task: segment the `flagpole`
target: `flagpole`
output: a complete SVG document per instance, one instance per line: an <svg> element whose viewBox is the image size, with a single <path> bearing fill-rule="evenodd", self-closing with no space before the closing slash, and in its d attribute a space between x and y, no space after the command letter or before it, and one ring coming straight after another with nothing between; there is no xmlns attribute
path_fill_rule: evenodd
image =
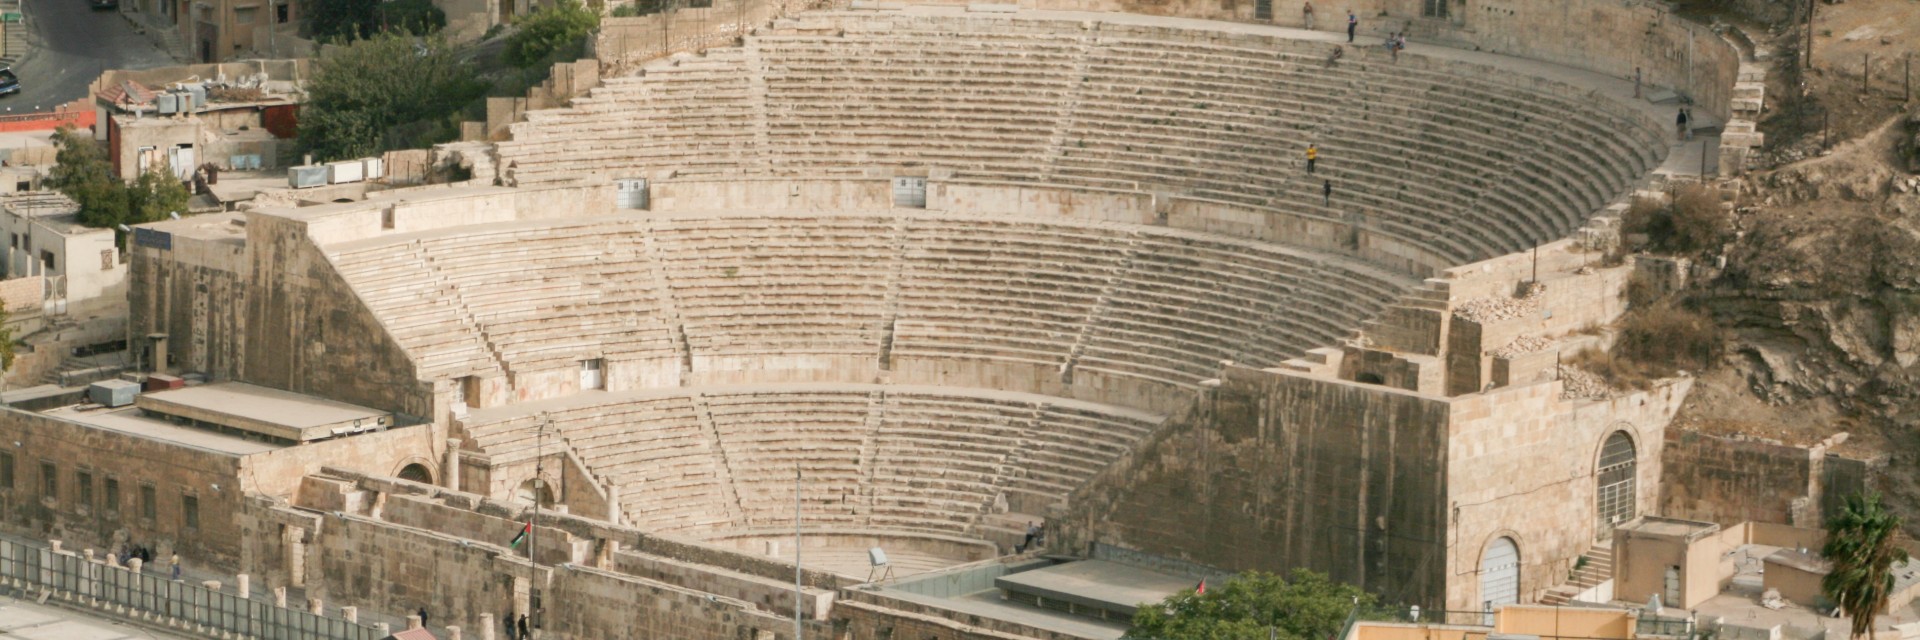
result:
<svg viewBox="0 0 1920 640"><path fill-rule="evenodd" d="M801 471L800 464L796 460L795 467L795 580L794 619L795 640L803 640L803 631L801 615L802 609L801 527Z"/></svg>

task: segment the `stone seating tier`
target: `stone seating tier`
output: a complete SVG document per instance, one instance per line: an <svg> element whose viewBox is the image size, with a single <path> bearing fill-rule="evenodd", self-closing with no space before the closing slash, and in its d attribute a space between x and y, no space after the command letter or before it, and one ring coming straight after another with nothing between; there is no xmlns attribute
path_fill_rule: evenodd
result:
<svg viewBox="0 0 1920 640"><path fill-rule="evenodd" d="M551 456L566 447L617 492L628 522L657 531L709 538L792 522L796 469L803 474L801 498L807 521L906 533L978 537L981 518L1009 504L1043 504L1058 501L1158 427L1165 417L1125 408L1023 393L929 386L797 384L694 388L623 393L599 392L529 408L476 409L458 424L470 443L497 463L530 459L542 445Z"/></svg>
<svg viewBox="0 0 1920 640"><path fill-rule="evenodd" d="M1327 68L1323 43L1274 40L1270 49L1214 43L1189 29L1104 25L1089 32L1079 23L1029 19L988 23L950 17L892 17L826 12L809 15L840 27L827 34L776 29L747 38L744 45L651 66L640 77L615 79L569 109L533 113L499 149L521 185L568 181L590 172L614 178L663 170L748 175L834 175L872 166L915 165L952 169L954 177L1174 193L1337 221L1357 215L1369 228L1460 263L1511 253L1563 236L1649 169L1665 148L1664 138L1609 101L1580 99L1411 53L1399 65L1357 60ZM1305 175L1300 150L1307 140L1320 144L1323 159L1317 175ZM1319 185L1324 178L1336 182L1334 207L1322 206Z"/></svg>
<svg viewBox="0 0 1920 640"><path fill-rule="evenodd" d="M689 374L755 375L798 356L826 356L886 369L885 357L1010 363L1056 373L1065 384L1078 366L1173 389L1193 389L1225 360L1268 367L1340 339L1412 285L1411 280L1353 260L1229 237L1151 226L898 211L872 213L613 215L557 221L502 223L397 235L379 249L355 245L332 256L341 274L416 361L423 376L504 373L512 383L530 374L578 367L581 360L603 357L614 370L630 362L687 364Z"/></svg>

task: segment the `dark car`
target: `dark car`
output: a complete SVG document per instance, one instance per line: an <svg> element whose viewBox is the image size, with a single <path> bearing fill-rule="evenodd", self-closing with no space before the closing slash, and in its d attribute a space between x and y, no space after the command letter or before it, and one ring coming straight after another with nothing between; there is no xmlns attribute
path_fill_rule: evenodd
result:
<svg viewBox="0 0 1920 640"><path fill-rule="evenodd" d="M21 88L16 74L8 67L0 67L0 96L9 95L19 92Z"/></svg>
<svg viewBox="0 0 1920 640"><path fill-rule="evenodd" d="M118 6L118 0L89 0L90 7L95 10L117 10Z"/></svg>

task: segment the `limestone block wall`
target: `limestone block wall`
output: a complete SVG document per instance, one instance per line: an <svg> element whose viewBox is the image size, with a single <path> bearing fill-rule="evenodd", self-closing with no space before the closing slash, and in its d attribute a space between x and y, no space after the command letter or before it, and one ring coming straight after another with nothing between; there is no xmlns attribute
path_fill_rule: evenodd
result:
<svg viewBox="0 0 1920 640"><path fill-rule="evenodd" d="M242 463L244 487L248 492L274 496L294 495L302 477L328 466L342 467L371 474L396 475L408 464L422 464L439 478L441 457L436 453L445 449L445 442L433 440L433 428L429 425L413 425L273 450L247 456Z"/></svg>
<svg viewBox="0 0 1920 640"><path fill-rule="evenodd" d="M551 606L545 627L560 638L684 638L690 640L768 640L793 639L794 627L792 618L756 611L746 602L585 566L565 566L553 570L550 599L565 606ZM805 637L832 637L832 626L821 621L802 621Z"/></svg>
<svg viewBox="0 0 1920 640"><path fill-rule="evenodd" d="M1789 444L1780 441L1737 434L1719 435L1684 429L1670 429L1666 434L1665 472L1661 478L1660 505L1666 516L1713 522L1728 526L1741 522L1771 523L1820 528L1825 506L1839 497L1828 495L1828 448L1841 441L1832 439L1808 445ZM1841 491L1856 490L1865 474L1843 474ZM1859 467L1842 460L1835 459L1837 467Z"/></svg>
<svg viewBox="0 0 1920 640"><path fill-rule="evenodd" d="M241 494L241 458L197 447L168 446L127 433L106 430L7 407L0 407L0 447L14 458L14 486L0 488L0 529L13 534L64 540L68 548L108 549L122 530L126 540L152 547L160 557L175 553L218 568L236 567L240 554L240 536L233 519ZM182 505L186 496L197 498L199 526L187 528ZM142 516L141 488L151 486L156 500L153 519ZM51 464L58 480L50 498L42 476L42 464ZM118 511L106 510L108 480L118 482ZM90 474L92 503L82 503L79 472Z"/></svg>
<svg viewBox="0 0 1920 640"><path fill-rule="evenodd" d="M252 293L248 286L249 269L243 244L236 238L217 240L158 231L170 238L170 250L135 244L130 245L128 304L130 335L167 334L170 368L175 371L202 372L219 379L237 377L246 343L246 303Z"/></svg>
<svg viewBox="0 0 1920 640"><path fill-rule="evenodd" d="M247 245L253 293L246 302L247 347L236 377L244 381L420 417L436 416L431 386L419 381L412 361L320 252L302 221L249 212ZM329 345L353 345L329 350Z"/></svg>
<svg viewBox="0 0 1920 640"><path fill-rule="evenodd" d="M1090 542L1100 542L1217 566L1278 571L1298 567L1312 568L1403 602L1438 605L1445 585L1449 406L1445 400L1377 386L1301 376L1289 372L1232 367L1198 412L1171 424L1073 495L1064 516L1050 521L1063 548L1075 550Z"/></svg>
<svg viewBox="0 0 1920 640"><path fill-rule="evenodd" d="M1597 472L1602 443L1616 432L1625 432L1635 445L1637 513L1652 514L1658 509L1657 483L1661 480L1663 433L1691 387L1691 379L1680 379L1640 392L1605 400L1563 400L1558 380L1505 388L1452 399L1445 485L1451 522L1447 529L1447 608L1471 610L1480 608L1478 569L1482 553L1496 537L1513 537L1521 556L1520 600L1531 601L1566 578L1578 556L1586 552L1600 534L1595 503Z"/></svg>

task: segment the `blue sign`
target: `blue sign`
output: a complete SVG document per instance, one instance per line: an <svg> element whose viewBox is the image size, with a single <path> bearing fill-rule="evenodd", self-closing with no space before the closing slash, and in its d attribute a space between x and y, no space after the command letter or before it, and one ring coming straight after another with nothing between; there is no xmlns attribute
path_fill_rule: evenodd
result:
<svg viewBox="0 0 1920 640"><path fill-rule="evenodd" d="M136 227L133 234L135 244L139 246L171 251L171 234L166 232L142 227Z"/></svg>

